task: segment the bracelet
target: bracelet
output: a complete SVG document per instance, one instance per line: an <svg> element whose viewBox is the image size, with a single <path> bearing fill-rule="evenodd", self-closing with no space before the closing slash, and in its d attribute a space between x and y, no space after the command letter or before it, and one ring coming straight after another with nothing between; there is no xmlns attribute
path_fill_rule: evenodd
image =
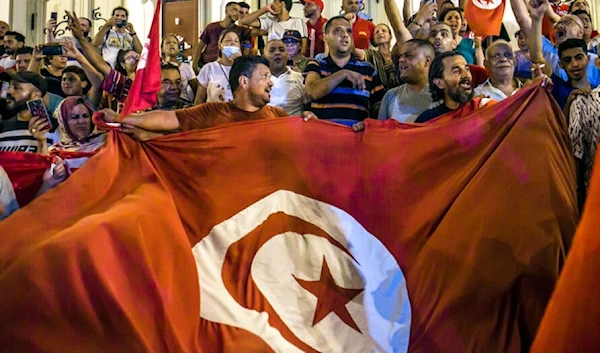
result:
<svg viewBox="0 0 600 353"><path fill-rule="evenodd" d="M136 34L136 32L132 32L134 33L128 33L132 36L135 36Z"/></svg>
<svg viewBox="0 0 600 353"><path fill-rule="evenodd" d="M420 27L422 27L422 24L419 23L415 21L412 21L410 22Z"/></svg>

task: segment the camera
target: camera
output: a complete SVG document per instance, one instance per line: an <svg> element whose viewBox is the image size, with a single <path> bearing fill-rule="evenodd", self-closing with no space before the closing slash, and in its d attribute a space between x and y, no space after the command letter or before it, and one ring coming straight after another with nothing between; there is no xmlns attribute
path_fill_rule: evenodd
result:
<svg viewBox="0 0 600 353"><path fill-rule="evenodd" d="M127 25L127 21L125 20L120 20L119 22L118 20L116 26L119 27L125 27Z"/></svg>

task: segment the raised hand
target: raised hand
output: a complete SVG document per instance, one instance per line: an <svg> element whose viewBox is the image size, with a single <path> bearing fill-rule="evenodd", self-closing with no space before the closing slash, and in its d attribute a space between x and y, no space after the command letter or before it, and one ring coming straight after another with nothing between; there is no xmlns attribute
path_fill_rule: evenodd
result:
<svg viewBox="0 0 600 353"><path fill-rule="evenodd" d="M35 139L40 142L46 142L46 135L50 129L50 125L44 117L36 116L30 119L28 127L30 132Z"/></svg>

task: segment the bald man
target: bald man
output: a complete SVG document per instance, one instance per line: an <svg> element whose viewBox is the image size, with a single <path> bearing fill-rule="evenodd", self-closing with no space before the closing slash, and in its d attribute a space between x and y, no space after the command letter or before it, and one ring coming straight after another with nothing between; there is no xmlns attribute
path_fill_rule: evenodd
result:
<svg viewBox="0 0 600 353"><path fill-rule="evenodd" d="M514 75L516 64L516 57L510 44L503 40L497 40L490 45L486 51L485 66L489 73L490 77L483 83L478 86L474 89L475 95L484 95L489 97L494 100L499 101L511 96L521 89L523 85Z"/></svg>

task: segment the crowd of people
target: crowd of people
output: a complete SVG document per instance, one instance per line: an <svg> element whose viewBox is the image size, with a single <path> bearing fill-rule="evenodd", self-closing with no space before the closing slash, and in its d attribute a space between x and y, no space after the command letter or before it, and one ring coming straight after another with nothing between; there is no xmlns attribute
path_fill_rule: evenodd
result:
<svg viewBox="0 0 600 353"><path fill-rule="evenodd" d="M180 38L175 34L164 34L160 45L162 86L157 93L157 104L151 111L126 117L121 122L121 130L141 140L189 129L199 129L233 121L300 116L337 122L361 132L365 118L384 120L394 119L402 123L425 123L445 114L463 115L511 96L528 84L540 79L563 110L568 123L574 157L578 164L578 192L583 205L596 150L600 119L600 60L596 55L600 46L600 37L594 29L588 0L575 0L566 4L553 0L510 0L520 28L511 39L503 28L501 35L482 38L470 31L464 12L465 0L457 4L449 0L424 1L416 13L410 13L407 0L403 9L398 8L395 0L383 0L388 23L377 23L363 10L362 0L341 0L341 15L328 19L323 17L323 0L304 0L298 5L289 0L274 0L267 5L254 11L244 2L227 2L223 19L207 25L202 31L191 62L182 61ZM0 21L0 116L0 151L49 154L57 150L94 152L102 147L107 135L91 122L94 111L103 111L106 122L117 122L133 82L142 49L136 30L128 20L129 10L118 6L96 34L91 33L92 22L67 11L70 36L55 38L56 20L48 20L46 42L27 47L25 35L11 30L9 24ZM40 194L61 182L69 175L60 159L45 175ZM305 19L291 17L291 6L304 6ZM42 101L46 112L32 114L31 101ZM510 40L515 40L518 51L514 50Z"/></svg>

